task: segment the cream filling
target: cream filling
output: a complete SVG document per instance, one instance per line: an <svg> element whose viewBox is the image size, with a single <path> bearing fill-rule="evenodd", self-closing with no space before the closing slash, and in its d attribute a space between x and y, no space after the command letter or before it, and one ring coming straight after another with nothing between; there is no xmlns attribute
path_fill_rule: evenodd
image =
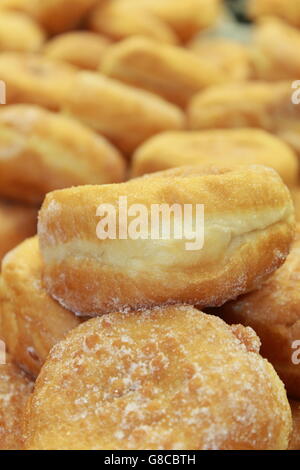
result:
<svg viewBox="0 0 300 470"><path fill-rule="evenodd" d="M59 264L68 259L72 258L81 263L86 259L107 267L117 268L133 275L149 269L157 272L178 266L182 269L197 265L201 271L201 265L206 266L216 262L221 262L225 257L229 257L242 245L256 239L258 233L269 229L275 224L292 218L291 206L289 205L277 210L266 210L256 214L252 211L248 213L247 217L243 214L228 215L216 218L208 217L204 223L204 244L202 249L193 251L186 250L186 242L191 240L184 239L178 240L173 239L167 240L134 240L130 239L122 240L117 239L104 241L96 239L96 221L95 225L95 240L74 239L62 244L56 244L52 234L43 234L44 239L42 249L43 258L47 264ZM51 246L45 246L51 241ZM80 230L75 235L80 235Z"/></svg>

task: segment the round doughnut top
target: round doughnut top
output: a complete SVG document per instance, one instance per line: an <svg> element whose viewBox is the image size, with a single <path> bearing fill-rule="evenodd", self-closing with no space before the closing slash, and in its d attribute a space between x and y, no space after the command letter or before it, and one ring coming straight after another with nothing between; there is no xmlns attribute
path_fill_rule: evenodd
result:
<svg viewBox="0 0 300 470"><path fill-rule="evenodd" d="M189 306L175 306L136 313L125 314L115 313L90 320L72 331L66 338L52 349L38 379L27 413L26 449L263 449L286 448L291 421L290 410L284 388L270 364L258 354L259 340L252 329L239 326L229 327L219 318L205 314Z"/></svg>

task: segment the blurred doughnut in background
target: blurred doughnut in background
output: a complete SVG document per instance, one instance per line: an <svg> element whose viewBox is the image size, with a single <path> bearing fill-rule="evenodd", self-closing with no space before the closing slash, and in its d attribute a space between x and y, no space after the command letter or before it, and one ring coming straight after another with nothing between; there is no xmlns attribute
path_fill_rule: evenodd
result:
<svg viewBox="0 0 300 470"><path fill-rule="evenodd" d="M37 209L20 204L4 201L6 200L0 200L0 262L5 254L25 239L36 234L37 228Z"/></svg>

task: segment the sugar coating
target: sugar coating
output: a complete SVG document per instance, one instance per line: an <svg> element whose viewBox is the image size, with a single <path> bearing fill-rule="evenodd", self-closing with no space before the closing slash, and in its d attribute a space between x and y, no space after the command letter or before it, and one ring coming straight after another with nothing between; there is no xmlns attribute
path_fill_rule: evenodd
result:
<svg viewBox="0 0 300 470"><path fill-rule="evenodd" d="M252 329L239 326L231 328L218 318L207 315L189 306L175 306L134 313L112 314L90 320L71 332L66 339L54 347L38 379L28 415L26 448L31 449L273 449L286 447L290 428L290 412L284 388L270 364L259 356L259 340Z"/></svg>

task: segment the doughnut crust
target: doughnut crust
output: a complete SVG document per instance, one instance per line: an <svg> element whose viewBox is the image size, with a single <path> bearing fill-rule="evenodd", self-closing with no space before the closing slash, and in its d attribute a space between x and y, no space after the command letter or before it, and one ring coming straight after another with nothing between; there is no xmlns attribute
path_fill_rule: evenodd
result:
<svg viewBox="0 0 300 470"><path fill-rule="evenodd" d="M299 186L297 187L291 191L292 198L294 203L295 211L295 217L297 222L299 221L300 223L300 190Z"/></svg>
<svg viewBox="0 0 300 470"><path fill-rule="evenodd" d="M220 82L220 76L218 68L210 62L195 55L189 51L180 47L160 43L147 38L133 37L117 44L109 48L105 56L101 67L101 71L108 76L129 84L155 93L181 107L186 107L193 95L205 88L216 83Z"/></svg>
<svg viewBox="0 0 300 470"><path fill-rule="evenodd" d="M290 406L291 406L293 423L293 429L290 441L288 450L300 450L300 403L299 401L289 400Z"/></svg>
<svg viewBox="0 0 300 470"><path fill-rule="evenodd" d="M227 323L240 323L246 326L250 326L256 331L262 342L261 354L270 361L285 384L289 395L295 398L300 398L300 369L297 358L299 356L295 342L300 340L300 291L299 287L300 279L300 226L298 223L296 237L286 261L280 269L264 282L261 288L221 307L217 312Z"/></svg>
<svg viewBox="0 0 300 470"><path fill-rule="evenodd" d="M294 229L294 209L289 192L275 171L262 166L255 166L220 169L221 168L183 167L132 180L124 184L80 187L53 192L47 195L40 213L39 224L39 233L42 256L45 262L44 281L49 293L63 305L78 314L98 315L119 310L133 310L158 305L182 302L202 306L216 306L254 288L267 276L282 264L288 252ZM204 244L203 249L186 247L187 238L174 236L175 230L182 226L182 219L171 214L171 228L168 236L162 239L161 234L168 234L159 223L160 237L153 236L150 229L152 204L166 204L169 210L175 202L181 209L184 204L191 204L193 209L192 223L195 223L195 204L204 204ZM119 198L125 196L129 210L133 204L142 204L145 208L149 223L147 231L142 232L143 238L128 236L128 231L119 237L119 229L124 230L124 211L119 209ZM97 238L96 231L100 218L95 215L104 204L111 204L116 212L116 238ZM193 238L190 230L185 236Z"/></svg>
<svg viewBox="0 0 300 470"><path fill-rule="evenodd" d="M22 11L30 15L34 18L51 34L56 34L75 28L88 13L95 4L106 0L1 0L1 4L0 9L6 9Z"/></svg>
<svg viewBox="0 0 300 470"><path fill-rule="evenodd" d="M29 17L23 13L6 11L0 10L0 52L7 51L32 52L38 51L41 47L45 39L44 31Z"/></svg>
<svg viewBox="0 0 300 470"><path fill-rule="evenodd" d="M158 133L166 130L183 128L186 118L179 108L150 93L143 90L139 90L114 80L93 72L81 71L74 76L63 106L66 112L85 123L108 138L125 153L129 154L138 146L148 138Z"/></svg>
<svg viewBox="0 0 300 470"><path fill-rule="evenodd" d="M272 18L268 18L258 24L254 31L254 43L252 49L252 60L255 76L260 79L272 81L274 80L289 79L295 80L300 74L300 60L298 52L300 49L300 30L293 27L278 19Z"/></svg>
<svg viewBox="0 0 300 470"><path fill-rule="evenodd" d="M252 72L249 52L247 47L242 43L223 37L203 37L199 36L188 45L189 50L193 52L200 58L209 62L214 66L218 68L219 74L228 81L236 81L245 80L250 77Z"/></svg>
<svg viewBox="0 0 300 470"><path fill-rule="evenodd" d="M194 130L217 128L233 128L250 127L261 128L277 135L288 143L300 156L300 106L291 101L298 98L299 92L291 87L291 81L281 81L272 83L260 81L250 81L215 86L205 90L194 97L191 101L188 112L189 127Z"/></svg>
<svg viewBox="0 0 300 470"><path fill-rule="evenodd" d="M6 197L37 204L42 202L46 193L53 190L76 185L119 182L125 179L125 163L121 155L111 144L88 128L69 117L48 111L36 106L26 105L11 105L0 107L0 158L0 194Z"/></svg>
<svg viewBox="0 0 300 470"><path fill-rule="evenodd" d="M0 364L0 450L21 450L23 446L22 423L26 402L31 392L33 384L24 374L21 370L16 367L11 361L9 356L7 356L7 363L4 365Z"/></svg>
<svg viewBox="0 0 300 470"><path fill-rule="evenodd" d="M6 255L2 263L0 287L2 327L2 334L13 361L19 365L33 376L37 376L41 367L44 362L51 347L64 337L65 333L79 325L80 320L70 312L62 307L47 294L42 282L42 266L37 237L33 237L23 242L12 251Z"/></svg>
<svg viewBox="0 0 300 470"><path fill-rule="evenodd" d="M159 18L142 8L137 4L125 3L118 1L107 2L93 10L89 22L89 26L91 30L109 37L113 40L118 41L135 35L153 38L160 42L173 44L178 42L178 39L172 28Z"/></svg>
<svg viewBox="0 0 300 470"><path fill-rule="evenodd" d="M60 61L55 61L38 54L28 54L13 52L0 53L0 77L6 84L6 98L7 104L24 103L36 104L56 111L60 109L62 101L67 91L71 85L70 81L76 69L69 64L64 63Z"/></svg>
<svg viewBox="0 0 300 470"><path fill-rule="evenodd" d="M209 130L196 132L180 131L166 132L147 140L135 153L132 160L131 173L133 177L178 166L198 164L220 164L225 165L240 164L260 164L269 166L276 170L288 186L297 186L299 166L296 154L282 140L260 129L244 129Z"/></svg>
<svg viewBox="0 0 300 470"><path fill-rule="evenodd" d="M248 2L249 8L249 14L254 18L259 18L272 15L282 19L287 22L297 27L300 27L300 0L289 0L285 1L279 0L252 0Z"/></svg>
<svg viewBox="0 0 300 470"><path fill-rule="evenodd" d="M18 204L13 203L2 200L0 200L0 261L5 254L28 237L35 235L37 230L37 209Z"/></svg>
<svg viewBox="0 0 300 470"><path fill-rule="evenodd" d="M44 54L48 57L55 60L61 60L83 69L97 70L101 63L104 55L110 43L110 41L104 36L88 31L73 31L56 36L47 42L43 50Z"/></svg>
<svg viewBox="0 0 300 470"><path fill-rule="evenodd" d="M38 378L26 415L26 449L134 450L149 449L158 450L183 449L286 449L291 428L291 418L290 409L283 386L271 365L259 355L259 340L253 331L240 326L230 327L219 319L185 306L173 306L140 313L124 314L117 313L90 320L72 331L66 339L53 348Z"/></svg>
<svg viewBox="0 0 300 470"><path fill-rule="evenodd" d="M135 0L116 0L121 4L136 5L155 15L171 27L183 42L187 41L197 34L198 32L211 26L215 23L221 11L221 4L220 0Z"/></svg>

